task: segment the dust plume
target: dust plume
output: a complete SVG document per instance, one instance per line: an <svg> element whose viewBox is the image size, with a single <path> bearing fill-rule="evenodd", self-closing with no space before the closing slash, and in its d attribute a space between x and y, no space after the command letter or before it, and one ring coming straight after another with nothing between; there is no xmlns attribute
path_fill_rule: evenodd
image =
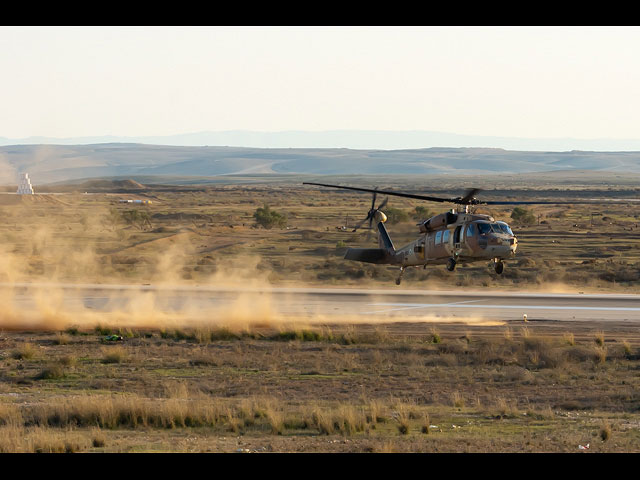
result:
<svg viewBox="0 0 640 480"><path fill-rule="evenodd" d="M214 268L207 272L199 269L197 278L190 277L200 266L199 233L186 229L155 236L150 241L138 234L145 226L122 228L122 220L112 208L91 204L92 198L82 199L92 207L78 212L56 197L44 195L15 200L19 204L0 207L5 216L5 228L0 234L0 283L0 329L31 329L59 331L71 327L87 330L97 327L152 329L188 328L227 328L238 331L261 327L280 329L308 325L334 324L383 323L405 321L429 323L454 322L481 325L495 324L489 320L477 318L426 316L366 315L351 311L325 312L327 307L308 305L302 310L295 306L295 294L279 292L277 298L273 294L275 286L270 280L273 271L260 255L248 252L217 256ZM217 290L226 292L224 301L205 303L196 300L212 296ZM31 208L43 204L47 209Z"/></svg>

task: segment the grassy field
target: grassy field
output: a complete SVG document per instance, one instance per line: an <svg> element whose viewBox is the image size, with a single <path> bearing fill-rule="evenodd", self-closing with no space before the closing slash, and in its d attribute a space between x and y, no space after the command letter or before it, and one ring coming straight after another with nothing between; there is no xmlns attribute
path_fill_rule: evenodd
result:
<svg viewBox="0 0 640 480"><path fill-rule="evenodd" d="M639 386L640 333L630 322L514 322L494 327L444 323L332 324L319 327L256 325L241 329L225 328L215 322L195 328L120 328L97 321L80 325L56 303L54 290L41 304L39 328L20 328L23 312L11 307L10 288L0 320L0 452L635 452L640 450ZM0 281L7 285L23 282L221 284L232 282L295 286L369 286L395 288L396 269L342 261L346 246L374 245L375 237L340 229L365 217L371 201L369 195L304 187L292 178L269 184L257 179L199 186L141 188L113 193L108 185L86 192L61 191L28 197L1 194ZM637 229L638 207L602 206L533 206L534 225L514 225L507 207L489 212L511 224L519 239L519 251L500 277L485 263L465 265L451 273L443 267L406 271L402 288L637 292L640 285L640 233ZM484 186L483 199L636 197L639 191L625 179L590 179L573 183L543 179L525 189L515 178ZM397 246L416 237L415 206L424 205L437 214L442 206L391 198L389 206L405 212L407 219L387 226ZM387 179L389 187L457 197L468 185L425 179ZM286 226L268 229L257 226L253 214L265 205L286 216ZM121 203L125 199L151 200L151 205ZM107 341L109 334L121 335L123 340Z"/></svg>
<svg viewBox="0 0 640 480"><path fill-rule="evenodd" d="M4 220L0 226L0 246L3 250L4 268L0 275L13 280L43 278L59 281L121 282L146 282L169 281L205 283L217 274L237 273L244 268L254 277L256 270L272 284L351 285L392 285L398 269L343 261L346 246L376 246L376 237L365 229L354 233L348 228L366 216L371 200L369 194L304 186L293 180L276 183L216 184L200 187L160 187L122 191L126 193L65 193L27 197L0 194L0 211ZM533 206L529 209L537 221L532 225L519 225L511 220L511 207L477 209L510 223L519 240L516 258L507 262L504 275L496 276L484 262L470 264L451 273L442 268L408 269L403 280L403 288L449 288L454 286L517 289L563 288L596 291L633 291L640 283L640 238L638 205L603 204L594 205ZM503 200L516 199L635 198L640 190L626 184L542 184L536 188L523 189L515 179L511 188L499 185L482 193L482 199ZM404 214L399 223L387 225L397 247L417 237L415 207L427 207L432 214L445 211L448 206L392 197L388 205ZM453 197L465 191L468 183L447 185L441 182L431 188L406 180L389 180L389 187ZM283 228L265 229L257 226L253 214L265 205L287 217ZM119 202L125 199L141 199L153 201L148 206ZM371 178L359 181L371 185Z"/></svg>
<svg viewBox="0 0 640 480"><path fill-rule="evenodd" d="M124 340L110 344L103 331L5 332L0 339L0 452L127 452L146 451L201 452L581 452L579 444L594 452L637 452L640 448L638 406L638 329L615 325L594 333L592 325L572 324L560 330L537 324L514 324L492 329L454 325L388 325L375 328L336 326L313 330L257 330L237 332L215 330L120 331Z"/></svg>

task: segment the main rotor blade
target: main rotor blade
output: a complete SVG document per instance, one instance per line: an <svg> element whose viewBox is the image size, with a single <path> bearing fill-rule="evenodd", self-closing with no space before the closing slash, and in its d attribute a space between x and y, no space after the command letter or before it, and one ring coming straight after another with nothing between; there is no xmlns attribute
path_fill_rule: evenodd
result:
<svg viewBox="0 0 640 480"><path fill-rule="evenodd" d="M640 199L635 198L631 199L613 199L609 198L586 200L564 201L484 201L475 199L474 196L479 189L470 189L464 197L450 198L435 197L384 190L373 189L307 182L302 182L304 184L351 190L377 193L415 199L428 201L466 205L577 205L581 204L590 205L639 203Z"/></svg>
<svg viewBox="0 0 640 480"><path fill-rule="evenodd" d="M583 205L581 204L590 205L601 205L614 203L616 204L635 203L640 202L640 199L607 199L597 200L592 200L562 201L479 201L478 205Z"/></svg>
<svg viewBox="0 0 640 480"><path fill-rule="evenodd" d="M309 182L303 182L303 184L313 185L344 189L367 192L379 193L383 194L403 197L436 202L451 203L460 203L460 198L447 198L435 197L390 191L386 190L360 188L358 187L352 187L336 185L325 184Z"/></svg>

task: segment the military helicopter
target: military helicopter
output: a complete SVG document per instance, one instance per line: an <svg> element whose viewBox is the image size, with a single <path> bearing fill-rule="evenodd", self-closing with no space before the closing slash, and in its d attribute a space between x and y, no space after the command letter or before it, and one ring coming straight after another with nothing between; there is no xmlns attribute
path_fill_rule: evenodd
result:
<svg viewBox="0 0 640 480"><path fill-rule="evenodd" d="M497 274L502 274L504 267L504 260L514 257L517 247L517 238L507 223L503 221L497 221L490 215L473 213L477 205L569 204L597 202L529 201L481 201L474 197L481 190L476 188L468 190L463 197L445 198L420 195L393 191L307 182L303 184L373 193L372 203L366 217L354 227L354 232L368 221L370 229L374 221L378 231L378 248L348 248L344 258L350 260L369 263L396 265L400 267L400 273L395 284L400 285L404 271L408 267L426 267L430 265L445 264L448 271L454 271L456 265L462 261L466 263L493 260L493 268ZM396 249L384 224L388 218L382 210L387 205L388 197L376 207L375 203L378 194L416 199L457 205L457 209L438 214L417 224L420 234L416 240L400 248Z"/></svg>

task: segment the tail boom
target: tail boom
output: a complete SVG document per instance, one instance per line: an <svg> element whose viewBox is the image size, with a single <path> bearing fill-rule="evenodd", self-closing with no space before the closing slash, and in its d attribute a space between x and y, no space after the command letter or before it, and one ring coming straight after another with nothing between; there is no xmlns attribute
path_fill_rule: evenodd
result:
<svg viewBox="0 0 640 480"><path fill-rule="evenodd" d="M379 248L349 248L346 253L344 258L350 260L368 263L379 264L394 264L398 263L396 257L396 252L392 241L382 221L379 221L377 225L379 232Z"/></svg>

